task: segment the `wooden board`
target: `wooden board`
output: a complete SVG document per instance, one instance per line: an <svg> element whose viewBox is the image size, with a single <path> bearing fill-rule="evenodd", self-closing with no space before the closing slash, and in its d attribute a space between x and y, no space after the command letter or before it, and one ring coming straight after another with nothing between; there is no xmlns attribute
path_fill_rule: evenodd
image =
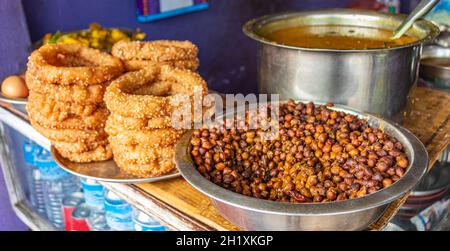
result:
<svg viewBox="0 0 450 251"><path fill-rule="evenodd" d="M173 230L190 231L203 231L214 230L216 229L191 217L175 208L170 206L154 197L154 196L135 186L123 184L102 182L103 185L110 190L114 191L116 194L141 211L151 216L166 226Z"/></svg>
<svg viewBox="0 0 450 251"><path fill-rule="evenodd" d="M159 200L191 217L196 220L209 226L216 230L239 230L239 228L233 225L219 214L212 204L208 197L204 195L191 186L182 178L179 178L155 183L141 184L133 185L150 194Z"/></svg>
<svg viewBox="0 0 450 251"><path fill-rule="evenodd" d="M416 135L425 145L428 151L430 159L430 164L434 164L437 160L444 149L449 145L450 139L450 92L441 91L425 88L417 88L413 95L411 112L409 112L405 121L404 126Z"/></svg>
<svg viewBox="0 0 450 251"><path fill-rule="evenodd" d="M450 142L450 93L426 88L417 88L412 95L412 100L410 110L406 116L403 126L411 131L420 139L427 149L429 156L429 168L431 169L440 156L443 150L447 148ZM400 206L404 204L410 193L391 203L381 218L369 227L370 230L379 230L383 229L399 210Z"/></svg>

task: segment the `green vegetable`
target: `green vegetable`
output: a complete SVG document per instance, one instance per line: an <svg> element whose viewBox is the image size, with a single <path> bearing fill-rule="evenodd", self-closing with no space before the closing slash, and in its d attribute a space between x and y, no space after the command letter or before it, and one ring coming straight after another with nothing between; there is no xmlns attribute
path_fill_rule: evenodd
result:
<svg viewBox="0 0 450 251"><path fill-rule="evenodd" d="M49 39L48 43L56 43L62 35L62 32L61 34L58 30L56 33L52 35L53 36Z"/></svg>

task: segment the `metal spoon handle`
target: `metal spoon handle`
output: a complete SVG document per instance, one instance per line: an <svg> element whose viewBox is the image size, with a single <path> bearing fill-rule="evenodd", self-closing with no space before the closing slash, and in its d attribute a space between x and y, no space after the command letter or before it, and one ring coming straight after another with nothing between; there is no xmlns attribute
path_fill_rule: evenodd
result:
<svg viewBox="0 0 450 251"><path fill-rule="evenodd" d="M422 0L401 25L397 28L392 37L392 39L397 39L401 37L406 31L408 31L415 21L430 11L439 1L440 0Z"/></svg>

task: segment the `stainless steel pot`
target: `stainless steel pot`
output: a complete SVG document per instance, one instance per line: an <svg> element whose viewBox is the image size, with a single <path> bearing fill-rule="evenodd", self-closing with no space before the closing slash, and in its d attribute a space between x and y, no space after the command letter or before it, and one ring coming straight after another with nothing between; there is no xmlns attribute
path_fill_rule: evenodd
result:
<svg viewBox="0 0 450 251"><path fill-rule="evenodd" d="M343 106L336 106L331 109L354 114L361 118L367 119L371 126L383 128L385 132L397 138L405 147L410 163L407 171L403 177L392 185L375 193L356 199L342 201L322 203L309 203L299 204L269 201L246 196L227 190L209 181L200 174L195 167L190 154L190 140L192 131L186 133L177 145L175 158L177 167L182 175L190 184L210 198L220 213L231 222L244 229L251 230L363 230L380 217L390 202L400 197L413 188L425 174L428 164L428 155L424 146L412 133L405 129L373 116L362 113Z"/></svg>
<svg viewBox="0 0 450 251"><path fill-rule="evenodd" d="M418 68L422 44L432 40L438 35L439 29L430 22L423 20L417 21L407 34L418 38L417 42L403 46L385 49L351 50L313 49L281 45L265 39L264 35L280 28L296 26L327 25L365 27L379 28L389 30L395 30L404 18L404 16L367 11L338 9L330 10L276 14L266 16L252 20L245 24L243 28L245 34L259 42L258 61L259 93L280 94L280 100L291 98L331 102L347 105L363 111L377 114L396 121L401 121L401 116L407 104L407 97L418 78Z"/></svg>

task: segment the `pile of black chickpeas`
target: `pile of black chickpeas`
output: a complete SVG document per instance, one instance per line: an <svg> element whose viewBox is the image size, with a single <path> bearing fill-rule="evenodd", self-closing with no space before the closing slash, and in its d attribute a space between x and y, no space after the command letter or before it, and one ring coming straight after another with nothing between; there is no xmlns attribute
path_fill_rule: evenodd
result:
<svg viewBox="0 0 450 251"><path fill-rule="evenodd" d="M299 203L336 201L361 197L391 185L403 176L409 164L403 145L397 140L377 128L371 128L366 121L353 115L329 109L332 104L316 106L312 103L304 104L291 100L280 105L278 115L280 127L277 136L271 140L265 140L260 137L262 129L244 129L208 128L195 130L191 139L191 155L199 172L207 179L222 187L241 194L275 201Z"/></svg>

